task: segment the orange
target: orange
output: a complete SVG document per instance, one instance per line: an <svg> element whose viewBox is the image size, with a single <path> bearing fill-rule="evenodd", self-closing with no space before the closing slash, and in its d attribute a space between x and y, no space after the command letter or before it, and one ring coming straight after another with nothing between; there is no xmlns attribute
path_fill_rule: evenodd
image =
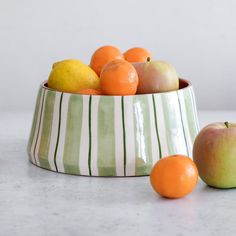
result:
<svg viewBox="0 0 236 236"><path fill-rule="evenodd" d="M79 94L90 95L102 95L102 94L99 90L93 89L83 89L78 92Z"/></svg>
<svg viewBox="0 0 236 236"><path fill-rule="evenodd" d="M128 50L123 54L126 61L127 60L129 62L146 62L148 57L151 58L151 55L149 51L144 48L137 47L133 47L135 48L132 48Z"/></svg>
<svg viewBox="0 0 236 236"><path fill-rule="evenodd" d="M150 176L150 181L153 188L159 194L164 197L171 198L179 198L183 197L193 191L193 190L197 183L198 179L198 172L197 168L195 164L189 157L182 155L172 155L174 156L169 156L161 159L156 163L152 169Z"/></svg>
<svg viewBox="0 0 236 236"><path fill-rule="evenodd" d="M97 74L99 76L104 65L111 61L115 59L123 59L123 55L119 49L113 46L104 46L97 49L92 56L90 63L90 66Z"/></svg>
<svg viewBox="0 0 236 236"><path fill-rule="evenodd" d="M138 84L138 76L136 71L132 64L124 60L113 60L104 66L100 76L100 80L101 90L103 94L112 95L133 95L136 93Z"/></svg>

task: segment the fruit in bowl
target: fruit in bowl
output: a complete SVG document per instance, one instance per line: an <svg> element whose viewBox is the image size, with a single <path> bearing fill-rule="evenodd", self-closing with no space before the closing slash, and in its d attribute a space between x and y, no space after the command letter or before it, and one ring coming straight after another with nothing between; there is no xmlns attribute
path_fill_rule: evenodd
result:
<svg viewBox="0 0 236 236"><path fill-rule="evenodd" d="M101 91L94 89L83 89L78 92L79 94L88 95L102 95Z"/></svg>
<svg viewBox="0 0 236 236"><path fill-rule="evenodd" d="M236 187L236 123L222 122L210 124L203 128L197 136L194 143L193 150L193 159L196 164L198 168L200 177L207 185L218 188L229 188Z"/></svg>
<svg viewBox="0 0 236 236"><path fill-rule="evenodd" d="M77 93L84 93L94 95L125 95L146 94L163 92L167 92L179 89L179 77L174 67L168 62L151 60L151 54L146 48L136 47L127 50L123 55L119 49L113 46L106 45L99 48L93 53L89 66L79 60L69 59L54 63L48 81L48 87L62 92Z"/></svg>
<svg viewBox="0 0 236 236"><path fill-rule="evenodd" d="M122 54L120 50L112 46L103 46L95 51L89 65L74 59L65 60L54 63L48 80L41 84L37 98L32 128L28 144L28 154L32 163L43 168L58 172L80 175L93 176L136 176L149 175L152 167L159 158L177 153L189 155L193 141L198 131L198 124L194 96L191 83L182 79L178 80L177 74L171 65L154 61L146 62L147 57L152 55L144 48L133 48ZM180 90L173 93L154 94L158 92L162 92L156 84L165 84L165 91L178 90L177 80L180 84ZM188 187L186 191L168 197L180 197L192 190ZM137 90L141 85L147 90L135 97ZM138 67L135 63L141 63ZM173 87L173 81L177 82ZM162 195L166 195L163 191Z"/></svg>
<svg viewBox="0 0 236 236"><path fill-rule="evenodd" d="M149 57L146 62L137 63L133 63L134 66L138 74L139 80L139 82L137 92L139 94L151 93L166 92L176 90L179 88L179 78L177 73L174 67L168 63L163 61L151 61Z"/></svg>
<svg viewBox="0 0 236 236"><path fill-rule="evenodd" d="M127 61L132 63L133 62L146 62L147 60L147 58L151 58L152 57L150 52L147 49L139 47L133 47L135 48L131 48L124 53L123 56L124 54L124 59L127 60Z"/></svg>
<svg viewBox="0 0 236 236"><path fill-rule="evenodd" d="M99 77L103 67L109 62L116 59L123 59L123 55L119 49L113 46L109 46L103 46L97 49L93 54L91 58L90 65L90 66L97 74Z"/></svg>
<svg viewBox="0 0 236 236"><path fill-rule="evenodd" d="M110 62L103 67L100 77L101 81L101 89L103 94L108 95L132 95L136 94L139 79L136 71L132 64L124 60L118 60L118 59Z"/></svg>
<svg viewBox="0 0 236 236"><path fill-rule="evenodd" d="M54 63L50 74L48 80L48 87L49 87L58 91L64 92L77 93L79 90L84 89L99 89L100 87L100 80L96 73L88 66L79 60L71 59L67 60L66 60Z"/></svg>

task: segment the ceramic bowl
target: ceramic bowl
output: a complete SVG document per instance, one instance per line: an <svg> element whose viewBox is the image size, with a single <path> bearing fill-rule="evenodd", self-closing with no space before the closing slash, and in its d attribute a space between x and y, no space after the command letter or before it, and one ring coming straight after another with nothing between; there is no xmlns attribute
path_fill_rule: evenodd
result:
<svg viewBox="0 0 236 236"><path fill-rule="evenodd" d="M173 154L184 154L191 157L192 151L192 145L199 128L196 107L193 89L191 83L180 78L180 90L162 93L127 96L107 96L85 95L65 93L52 90L47 87L47 81L40 85L37 99L31 132L28 144L28 152L30 160L33 164L49 170L58 172L78 175L97 176L136 176L149 175L151 169L155 162L162 157Z"/></svg>

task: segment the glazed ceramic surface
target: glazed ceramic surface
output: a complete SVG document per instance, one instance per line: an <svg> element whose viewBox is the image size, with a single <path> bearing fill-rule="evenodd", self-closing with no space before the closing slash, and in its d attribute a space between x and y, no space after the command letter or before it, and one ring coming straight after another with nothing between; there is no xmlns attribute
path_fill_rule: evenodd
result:
<svg viewBox="0 0 236 236"><path fill-rule="evenodd" d="M192 144L199 130L194 93L191 84L184 80L180 80L181 90L164 93L129 96L102 96L73 94L58 92L47 88L46 83L41 84L38 94L32 127L28 145L28 152L30 160L33 164L46 169L59 172L78 175L99 176L133 176L148 175L155 162L162 157L172 154L183 154L191 156L192 152Z"/></svg>

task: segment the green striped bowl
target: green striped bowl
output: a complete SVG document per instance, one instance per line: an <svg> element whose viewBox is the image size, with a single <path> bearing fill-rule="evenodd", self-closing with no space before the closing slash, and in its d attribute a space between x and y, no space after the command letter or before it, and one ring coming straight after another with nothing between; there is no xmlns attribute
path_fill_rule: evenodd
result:
<svg viewBox="0 0 236 236"><path fill-rule="evenodd" d="M164 156L175 154L183 154L191 156L192 152L192 144L199 130L196 107L192 85L187 81L180 79L180 84L181 90L164 93L129 96L95 96L65 93L52 90L48 88L46 82L41 85L38 94L31 132L28 144L28 152L30 160L33 164L46 169L58 172L78 175L99 176L136 176L149 175L151 168L157 160Z"/></svg>

